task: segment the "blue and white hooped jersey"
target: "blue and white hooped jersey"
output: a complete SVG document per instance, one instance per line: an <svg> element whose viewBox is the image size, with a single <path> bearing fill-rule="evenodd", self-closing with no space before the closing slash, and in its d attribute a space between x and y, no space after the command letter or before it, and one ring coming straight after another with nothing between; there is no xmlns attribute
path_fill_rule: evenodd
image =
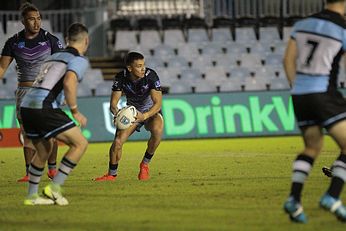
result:
<svg viewBox="0 0 346 231"><path fill-rule="evenodd" d="M300 21L295 24L290 37L295 40L297 45L296 78L291 91L292 94L299 95L313 93L321 93L337 89L337 78L339 70L339 64L343 54L346 49L346 36L345 23L342 16L335 12L327 10L323 10L323 11Z"/></svg>
<svg viewBox="0 0 346 231"><path fill-rule="evenodd" d="M34 82L32 87L22 100L21 107L28 108L42 109L43 108L58 108L64 100L64 94L63 83L65 75L67 71L73 71L76 75L80 83L85 73L89 66L89 61L84 57L79 55L77 50L73 48L69 47L67 49L60 52L54 54L42 65L41 69Z"/></svg>

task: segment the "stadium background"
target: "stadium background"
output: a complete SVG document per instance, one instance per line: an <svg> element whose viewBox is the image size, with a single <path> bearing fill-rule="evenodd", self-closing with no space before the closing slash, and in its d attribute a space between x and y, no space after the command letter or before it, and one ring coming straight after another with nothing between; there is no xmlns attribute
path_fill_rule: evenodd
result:
<svg viewBox="0 0 346 231"><path fill-rule="evenodd" d="M130 50L142 52L146 58L146 65L158 71L164 91L163 113L166 120L164 139L170 139L286 135L298 134L282 64L282 58L292 25L297 20L323 8L325 2L317 0L144 0L52 1L32 1L40 10L43 18L42 27L55 34L63 41L65 31L70 22L81 21L88 26L91 36L91 44L88 53L91 65L83 81L78 87L79 104L89 119L89 125L84 131L85 136L92 142L111 141L115 130L107 107L114 75L122 68L124 55ZM16 87L16 69L14 61L0 84L0 128L5 135L7 129L18 128L14 112L14 91ZM1 5L0 14L0 46L2 47L8 37L22 29L18 8L23 1L9 1ZM345 72L344 67L339 74L339 87L344 88ZM137 140L147 139L147 133L138 133L130 139ZM122 100L119 106L126 104Z"/></svg>
<svg viewBox="0 0 346 231"><path fill-rule="evenodd" d="M91 142L107 141L90 144L85 155L65 185L66 195L71 203L65 207L27 207L22 205L28 185L15 182L24 173L21 147L3 148L0 140L0 230L82 230L160 230L195 230L256 230L260 231L283 230L345 230L344 225L336 221L335 217L317 208L317 202L329 183L320 170L322 166L332 164L339 150L331 138L326 137L321 157L315 163L304 191L304 208L309 217L309 223L303 226L292 224L281 209L289 188L291 163L303 146L300 136L289 136L297 133L286 82L281 63L282 56L292 23L296 20L322 8L324 2L316 0L257 0L225 0L207 1L177 0L125 1L82 0L50 1L31 1L40 8L44 19L43 26L62 38L67 25L73 21L81 21L87 24L92 34L92 43L89 55L92 66L79 89L80 105L89 118L89 125L84 132ZM158 71L165 87L164 112L166 121L165 136L151 165L151 180L146 182L137 181L138 166L146 146L146 141L126 142L117 181L98 184L91 179L104 173L108 165L108 151L114 127L110 126L110 116L107 112L111 79L122 66L122 59L127 48L143 52L148 58L147 62ZM15 66L12 65L0 87L0 131L16 130L18 125L15 119L13 94L16 84ZM8 36L18 31L20 26L17 8L21 1L2 1L0 7L0 43L3 44ZM339 87L344 88L344 70L340 71ZM18 139L18 134L9 132L10 140ZM61 146L59 152L59 160L67 147ZM50 181L44 175L41 187ZM236 138L241 136L257 136L252 138ZM192 140L179 140L187 138L199 138ZM220 137L235 137L229 140ZM204 139L211 136L218 139Z"/></svg>

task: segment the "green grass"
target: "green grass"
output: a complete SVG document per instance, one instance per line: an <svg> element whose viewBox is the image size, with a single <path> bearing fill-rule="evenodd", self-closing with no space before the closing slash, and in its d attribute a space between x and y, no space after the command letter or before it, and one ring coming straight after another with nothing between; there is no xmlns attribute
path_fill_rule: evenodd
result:
<svg viewBox="0 0 346 231"><path fill-rule="evenodd" d="M291 224L282 209L282 205L288 194L290 183L292 162L302 147L301 137L272 138L222 139L177 141L163 141L151 164L151 181L141 182L137 180L138 166L146 146L146 142L130 142L125 144L123 158L120 163L118 179L114 182L95 182L91 179L106 173L108 163L108 150L110 143L90 144L85 155L64 185L65 195L71 204L67 206L30 207L22 205L27 189L26 184L16 183L16 179L22 176L24 170L21 149L0 149L0 230L127 230L131 231L160 230L264 230L344 230L345 226L329 213L318 208L318 201L330 182L320 171L323 165L329 166L340 152L330 138L326 138L323 152L314 166L304 190L303 203L310 222L306 225ZM42 178L41 188L49 182L45 174ZM60 146L59 159L66 148Z"/></svg>

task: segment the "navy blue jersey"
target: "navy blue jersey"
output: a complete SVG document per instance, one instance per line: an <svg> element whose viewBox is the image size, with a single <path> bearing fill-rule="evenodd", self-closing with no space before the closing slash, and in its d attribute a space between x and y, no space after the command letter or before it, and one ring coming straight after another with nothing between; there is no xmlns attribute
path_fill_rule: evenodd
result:
<svg viewBox="0 0 346 231"><path fill-rule="evenodd" d="M161 91L161 87L159 78L155 71L147 67L146 69L144 77L139 79L135 81L130 80L131 73L126 69L118 73L115 77L114 82L112 87L112 91L122 91L125 95L127 100L127 104L130 105L135 106L137 110L141 112L145 112L149 110L153 106L153 102L150 95L150 91L153 89L157 91Z"/></svg>
<svg viewBox="0 0 346 231"><path fill-rule="evenodd" d="M31 89L27 92L22 101L21 106L23 108L31 108L35 109L50 108L58 108L60 104L64 99L63 94L63 82L65 75L67 71L71 71L75 73L79 81L83 80L82 79L84 74L89 66L89 61L84 57L79 55L78 51L74 48L68 47L67 49L56 53L51 56L43 63L40 71L35 80Z"/></svg>
<svg viewBox="0 0 346 231"><path fill-rule="evenodd" d="M25 31L23 30L13 36L7 40L1 54L3 56L8 56L12 57L16 60L17 66L18 82L34 81L34 80L38 73L43 62L52 54L62 49L63 47L59 39L48 32L42 29L41 28L39 33L34 39L30 39L25 38Z"/></svg>
<svg viewBox="0 0 346 231"><path fill-rule="evenodd" d="M339 69L339 63L343 54L346 49L346 29L344 20L342 16L334 11L324 10L319 13L315 14L300 21L295 24L290 37L296 41L298 54L296 65L296 78L292 90L292 94L298 94L321 93L336 90L337 82L337 77Z"/></svg>

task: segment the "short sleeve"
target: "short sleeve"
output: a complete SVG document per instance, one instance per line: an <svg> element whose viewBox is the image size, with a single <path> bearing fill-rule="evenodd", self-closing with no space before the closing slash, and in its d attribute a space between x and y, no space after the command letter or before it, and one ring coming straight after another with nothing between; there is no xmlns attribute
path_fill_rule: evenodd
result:
<svg viewBox="0 0 346 231"><path fill-rule="evenodd" d="M77 76L79 82L81 81L85 73L89 67L89 63L88 59L85 58L81 56L78 56L69 61L67 67L67 71L73 71Z"/></svg>
<svg viewBox="0 0 346 231"><path fill-rule="evenodd" d="M63 49L63 46L60 40L56 37L50 34L49 35L49 36L51 44L51 52L52 54L57 52Z"/></svg>
<svg viewBox="0 0 346 231"><path fill-rule="evenodd" d="M150 78L149 85L150 89L155 89L153 90L161 91L161 84L158 76L156 72L152 70L151 71L149 74L150 74Z"/></svg>
<svg viewBox="0 0 346 231"><path fill-rule="evenodd" d="M7 56L14 57L12 46L13 42L12 41L13 39L11 38L7 40L4 46L2 51L1 56Z"/></svg>
<svg viewBox="0 0 346 231"><path fill-rule="evenodd" d="M121 75L121 73L119 73L115 76L112 87L112 91L122 91L123 89L123 83Z"/></svg>
<svg viewBox="0 0 346 231"><path fill-rule="evenodd" d="M296 26L294 26L291 31L290 36L291 39L295 40L296 38Z"/></svg>

